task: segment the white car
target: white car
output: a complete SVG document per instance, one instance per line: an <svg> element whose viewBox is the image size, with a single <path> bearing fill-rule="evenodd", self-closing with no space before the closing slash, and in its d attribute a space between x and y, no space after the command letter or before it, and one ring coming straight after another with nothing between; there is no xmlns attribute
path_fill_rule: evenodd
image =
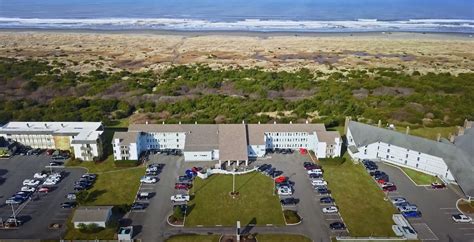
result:
<svg viewBox="0 0 474 242"><path fill-rule="evenodd" d="M320 169L311 169L313 170L308 170L307 173L310 174L323 174L322 170Z"/></svg>
<svg viewBox="0 0 474 242"><path fill-rule="evenodd" d="M146 172L158 171L158 167L154 166L150 166L152 167L148 167L146 170Z"/></svg>
<svg viewBox="0 0 474 242"><path fill-rule="evenodd" d="M33 177L34 178L39 179L43 179L47 177L49 175L45 173L35 173Z"/></svg>
<svg viewBox="0 0 474 242"><path fill-rule="evenodd" d="M35 186L39 185L40 181L32 179L27 179L23 181L23 185L26 186Z"/></svg>
<svg viewBox="0 0 474 242"><path fill-rule="evenodd" d="M313 186L326 186L327 184L327 183L325 180L321 179L315 179L317 180L312 180L311 183Z"/></svg>
<svg viewBox="0 0 474 242"><path fill-rule="evenodd" d="M19 190L26 192L35 192L36 190L36 188L32 186L24 186Z"/></svg>
<svg viewBox="0 0 474 242"><path fill-rule="evenodd" d="M49 186L58 184L57 183L57 181L49 179L48 179L44 181L43 184L44 185Z"/></svg>
<svg viewBox="0 0 474 242"><path fill-rule="evenodd" d="M292 190L288 188L281 188L279 189L278 190L278 195L282 195L284 196L288 195L292 195Z"/></svg>
<svg viewBox="0 0 474 242"><path fill-rule="evenodd" d="M463 214L455 214L451 216L453 217L452 218L454 222L459 223L470 223L472 222L472 218Z"/></svg>
<svg viewBox="0 0 474 242"><path fill-rule="evenodd" d="M396 198L391 198L391 202L394 204L403 203L408 201L404 198L402 197L394 197Z"/></svg>
<svg viewBox="0 0 474 242"><path fill-rule="evenodd" d="M171 196L171 201L174 202L188 202L190 200L190 196L185 194L177 194L173 196Z"/></svg>
<svg viewBox="0 0 474 242"><path fill-rule="evenodd" d="M338 208L334 206L328 206L330 207L326 207L322 209L322 212L325 213L336 213L338 212Z"/></svg>
<svg viewBox="0 0 474 242"><path fill-rule="evenodd" d="M154 177L149 176L145 176L141 178L140 181L142 183L152 184L157 182L157 179Z"/></svg>

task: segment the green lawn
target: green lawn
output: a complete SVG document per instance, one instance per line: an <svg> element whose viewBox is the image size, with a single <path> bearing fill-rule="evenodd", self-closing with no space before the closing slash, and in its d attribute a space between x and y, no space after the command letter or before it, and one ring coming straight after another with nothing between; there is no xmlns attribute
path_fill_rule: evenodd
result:
<svg viewBox="0 0 474 242"><path fill-rule="evenodd" d="M218 242L221 236L219 235L196 235L192 234L194 235L179 235L173 236L167 239L166 242Z"/></svg>
<svg viewBox="0 0 474 242"><path fill-rule="evenodd" d="M312 241L308 238L302 235L297 235L279 234L260 234L256 236L258 241L261 242L310 242Z"/></svg>
<svg viewBox="0 0 474 242"><path fill-rule="evenodd" d="M89 190L91 199L87 203L87 205L114 205L131 204L135 197L137 191L140 184L139 179L145 172L145 167L142 166L138 167L116 167L111 156L106 160L100 163L88 162L80 162L72 161L67 164L68 167L83 167L88 169L90 173L95 173L99 175L92 189Z"/></svg>
<svg viewBox="0 0 474 242"><path fill-rule="evenodd" d="M438 178L434 176L417 171L409 168L403 167L400 168L418 185L429 185L434 182L442 183L442 181Z"/></svg>
<svg viewBox="0 0 474 242"><path fill-rule="evenodd" d="M396 211L390 202L384 201L384 194L377 186L361 165L357 165L350 161L347 154L345 163L335 159L323 159L321 162L325 171L324 177L327 181L330 189L342 216L350 232L351 236L394 236L391 226L393 225L392 216Z"/></svg>
<svg viewBox="0 0 474 242"><path fill-rule="evenodd" d="M438 133L441 134L441 137L448 139L450 133L454 134L457 130L457 128L455 127L424 127L416 128L410 127L410 134L412 135L421 137L429 139L436 140ZM396 129L398 131L404 133L406 132L406 126L397 126Z"/></svg>
<svg viewBox="0 0 474 242"><path fill-rule="evenodd" d="M95 239L102 240L113 240L115 237L116 229L106 228L103 230L97 233L83 233L76 229L74 229L72 222L68 222L67 226L68 228L65 236L64 239L69 240L97 240Z"/></svg>
<svg viewBox="0 0 474 242"><path fill-rule="evenodd" d="M271 179L257 172L236 176L236 190L240 193L238 198L234 199L228 193L232 191L232 175L214 175L205 180L198 178L195 179L194 188L190 191L196 193L190 204L190 211L186 219L185 226L194 226L198 225L211 226L215 225L234 226L239 219L244 227L248 223L263 225L268 224L281 225L285 225L278 196L272 194L273 184Z"/></svg>

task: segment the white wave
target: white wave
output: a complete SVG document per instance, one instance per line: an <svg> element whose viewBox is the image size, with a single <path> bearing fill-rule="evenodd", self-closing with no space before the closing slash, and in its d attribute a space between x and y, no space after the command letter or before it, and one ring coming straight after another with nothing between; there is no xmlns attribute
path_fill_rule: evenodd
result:
<svg viewBox="0 0 474 242"><path fill-rule="evenodd" d="M320 32L360 31L423 31L446 32L474 32L474 20L454 19L416 19L393 21L383 21L375 19L360 19L352 21L316 21L304 20L300 21L290 20L273 20L247 19L231 21L212 21L203 19L169 18L111 18L89 19L49 19L27 18L8 18L0 17L0 28L42 28L105 29L151 29L174 30L202 30L261 31L293 31Z"/></svg>

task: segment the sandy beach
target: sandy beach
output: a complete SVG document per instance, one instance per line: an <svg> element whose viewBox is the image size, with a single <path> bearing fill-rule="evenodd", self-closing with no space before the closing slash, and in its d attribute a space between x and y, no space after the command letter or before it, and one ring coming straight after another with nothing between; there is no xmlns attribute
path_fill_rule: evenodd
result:
<svg viewBox="0 0 474 242"><path fill-rule="evenodd" d="M86 72L95 69L112 70L127 69L132 71L139 70L148 70L160 71L174 64L186 64L201 63L216 67L238 66L243 67L260 67L273 70L292 70L305 67L311 70L326 72L337 70L360 69L380 67L404 69L408 71L433 72L449 72L453 73L470 72L474 70L474 38L468 35L456 34L387 33L360 33L322 34L313 33L305 34L297 33L203 32L129 31L104 32L94 31L77 31L1 30L0 35L0 57L25 58L36 58L59 61L65 63L68 70Z"/></svg>

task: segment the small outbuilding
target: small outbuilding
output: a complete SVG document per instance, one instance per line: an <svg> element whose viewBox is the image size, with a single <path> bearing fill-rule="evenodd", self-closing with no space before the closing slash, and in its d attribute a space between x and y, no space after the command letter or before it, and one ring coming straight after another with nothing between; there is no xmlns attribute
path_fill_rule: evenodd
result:
<svg viewBox="0 0 474 242"><path fill-rule="evenodd" d="M105 228L107 223L110 219L112 214L112 206L84 206L77 208L74 214L72 221L75 228L79 228L79 224L83 224L87 225L92 224L96 224L100 227L104 227Z"/></svg>

